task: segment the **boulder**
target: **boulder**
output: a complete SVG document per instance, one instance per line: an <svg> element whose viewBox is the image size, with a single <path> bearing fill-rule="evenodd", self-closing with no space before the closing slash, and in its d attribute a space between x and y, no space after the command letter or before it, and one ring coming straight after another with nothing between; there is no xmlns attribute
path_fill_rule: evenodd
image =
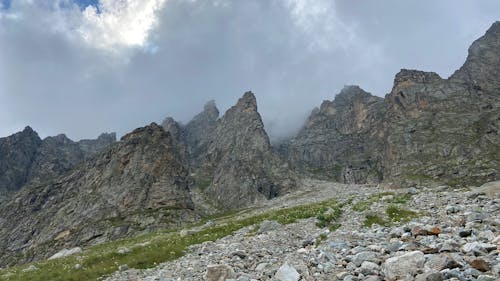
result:
<svg viewBox="0 0 500 281"><path fill-rule="evenodd" d="M392 257L386 260L382 267L382 271L387 279L391 280L404 277L408 275L414 275L423 268L425 260L424 254L419 251L413 251L400 256Z"/></svg>

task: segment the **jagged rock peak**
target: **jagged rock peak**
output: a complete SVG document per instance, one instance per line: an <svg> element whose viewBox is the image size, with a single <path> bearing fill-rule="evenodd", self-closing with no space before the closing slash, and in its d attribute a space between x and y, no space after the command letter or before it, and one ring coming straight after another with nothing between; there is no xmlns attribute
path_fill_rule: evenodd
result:
<svg viewBox="0 0 500 281"><path fill-rule="evenodd" d="M238 101L236 105L236 108L243 110L257 111L257 103L255 95L250 91L248 91L244 93L244 94Z"/></svg>
<svg viewBox="0 0 500 281"><path fill-rule="evenodd" d="M219 111L214 100L209 100L204 106L204 107L203 111L196 115L186 126L187 127L194 126L192 125L197 124L201 122L213 122L219 118Z"/></svg>
<svg viewBox="0 0 500 281"><path fill-rule="evenodd" d="M30 126L26 126L23 130L22 132L25 133L36 133Z"/></svg>
<svg viewBox="0 0 500 281"><path fill-rule="evenodd" d="M394 81L393 88L391 92L392 96L393 95L399 94L402 90L410 88L416 85L423 84L433 84L438 83L444 81L437 73L433 72L428 72L416 70L402 69L396 75Z"/></svg>
<svg viewBox="0 0 500 281"><path fill-rule="evenodd" d="M180 124L171 117L168 117L164 119L161 126L162 126L165 131L170 133L176 140L180 140L182 133L182 129Z"/></svg>
<svg viewBox="0 0 500 281"><path fill-rule="evenodd" d="M116 133L114 132L110 132L112 133L103 133L98 136L97 140L106 140L111 142L115 142L116 140Z"/></svg>
<svg viewBox="0 0 500 281"><path fill-rule="evenodd" d="M163 121L161 125L164 129L164 130L168 132L170 127L175 126L179 126L178 122L173 118L171 117L166 117Z"/></svg>
<svg viewBox="0 0 500 281"><path fill-rule="evenodd" d="M7 138L13 137L14 138L18 137L27 138L40 139L41 142L41 140L37 132L33 130L30 126L26 126L22 131L15 133L8 137Z"/></svg>
<svg viewBox="0 0 500 281"><path fill-rule="evenodd" d="M72 143L74 142L70 139L64 134L59 134L55 136L50 136L45 138L44 141L53 143L62 144L67 144Z"/></svg>
<svg viewBox="0 0 500 281"><path fill-rule="evenodd" d="M209 113L211 115L216 115L218 118L219 112L219 111L216 105L215 100L209 100L204 106L204 112Z"/></svg>
<svg viewBox="0 0 500 281"><path fill-rule="evenodd" d="M395 79L394 81L395 85L406 82L423 83L427 83L440 82L442 79L437 73L433 72L428 72L417 70L405 69L401 69L399 73L396 74Z"/></svg>
<svg viewBox="0 0 500 281"><path fill-rule="evenodd" d="M352 101L359 100L363 100L368 99L374 97L369 93L363 90L363 89L356 85L347 85L342 89L340 93L335 96L334 103L338 105L344 104L347 103L352 103Z"/></svg>
<svg viewBox="0 0 500 281"><path fill-rule="evenodd" d="M148 136L157 137L165 137L169 135L161 126L154 122L149 125L135 129L134 131L125 135L121 138L121 141L131 141L141 139Z"/></svg>
<svg viewBox="0 0 500 281"><path fill-rule="evenodd" d="M365 91L357 85L346 85L335 97L333 101L325 100L321 103L320 109L315 108L310 115L321 113L333 114L335 110L331 108L336 107L347 107L351 106L355 103L368 103L372 101L382 100L382 98L374 96L369 93Z"/></svg>
<svg viewBox="0 0 500 281"><path fill-rule="evenodd" d="M473 42L468 51L468 55L464 65L451 76L449 80L463 82L474 85L476 89L483 89L495 91L500 90L500 83L498 80L498 75L500 75L500 23L498 20L489 28L485 35Z"/></svg>

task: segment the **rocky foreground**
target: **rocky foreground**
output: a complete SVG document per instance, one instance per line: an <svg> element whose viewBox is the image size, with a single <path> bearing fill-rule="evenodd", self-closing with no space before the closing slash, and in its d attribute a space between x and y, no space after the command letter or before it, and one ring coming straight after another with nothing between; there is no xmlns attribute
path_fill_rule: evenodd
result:
<svg viewBox="0 0 500 281"><path fill-rule="evenodd" d="M287 281L312 280L499 280L500 276L500 201L499 196L500 182L490 183L479 188L455 189L445 186L437 188L418 187L401 190L385 190L381 187L367 186L348 186L316 181L307 184L301 192L266 202L262 209L279 208L336 197L342 204L342 214L330 228L320 228L318 218L310 218L286 225L271 221L266 221L256 226L245 227L226 237L215 241L191 246L188 253L179 259L159 265L155 268L144 270L130 269L125 265L105 281L132 280L142 281L205 280L213 281L228 280L248 281L253 280L274 280Z"/></svg>

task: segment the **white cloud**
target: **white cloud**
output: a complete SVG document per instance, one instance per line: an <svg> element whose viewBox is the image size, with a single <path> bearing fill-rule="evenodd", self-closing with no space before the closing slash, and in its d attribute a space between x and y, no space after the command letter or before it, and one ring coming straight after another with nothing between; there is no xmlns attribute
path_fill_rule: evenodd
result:
<svg viewBox="0 0 500 281"><path fill-rule="evenodd" d="M291 12L291 15L295 23L310 41L309 47L314 50L328 50L337 48L346 49L356 40L356 36L354 26L348 24L339 18L335 5L335 1L327 0L287 0L287 4Z"/></svg>
<svg viewBox="0 0 500 281"><path fill-rule="evenodd" d="M117 47L125 46L130 47L150 47L147 43L148 36L150 32L158 23L158 18L157 14L164 6L166 0L100 0L97 10L95 6L88 6L83 12L83 18L81 26L76 30L86 42L98 48L112 50Z"/></svg>

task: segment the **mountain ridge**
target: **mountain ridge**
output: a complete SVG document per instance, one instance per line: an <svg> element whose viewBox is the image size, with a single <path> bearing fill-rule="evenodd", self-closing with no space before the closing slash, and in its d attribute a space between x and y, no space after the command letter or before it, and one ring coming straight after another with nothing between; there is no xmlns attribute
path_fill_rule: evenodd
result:
<svg viewBox="0 0 500 281"><path fill-rule="evenodd" d="M484 36L474 42L464 65L446 80L435 73L403 69L395 75L393 89L383 98L374 96L357 86L347 86L331 101L324 101L311 114L298 134L278 147L272 147L259 112L255 95L248 91L221 116L214 101L209 101L200 113L185 125L166 117L161 126L155 123L136 129L115 142L116 135L103 135L95 141L73 142L63 135L41 139L30 127L9 137L0 139L0 154L9 156L0 158L0 182L12 195L0 207L0 235L5 238L0 243L0 266L23 263L48 257L63 247L88 246L161 228L179 227L216 212L243 208L287 193L297 187L299 177L315 177L347 183L371 183L394 187L437 186L443 184L460 187L498 180L500 176L500 91L498 87L500 67L490 63L490 57L500 58L500 24L496 21Z"/></svg>

